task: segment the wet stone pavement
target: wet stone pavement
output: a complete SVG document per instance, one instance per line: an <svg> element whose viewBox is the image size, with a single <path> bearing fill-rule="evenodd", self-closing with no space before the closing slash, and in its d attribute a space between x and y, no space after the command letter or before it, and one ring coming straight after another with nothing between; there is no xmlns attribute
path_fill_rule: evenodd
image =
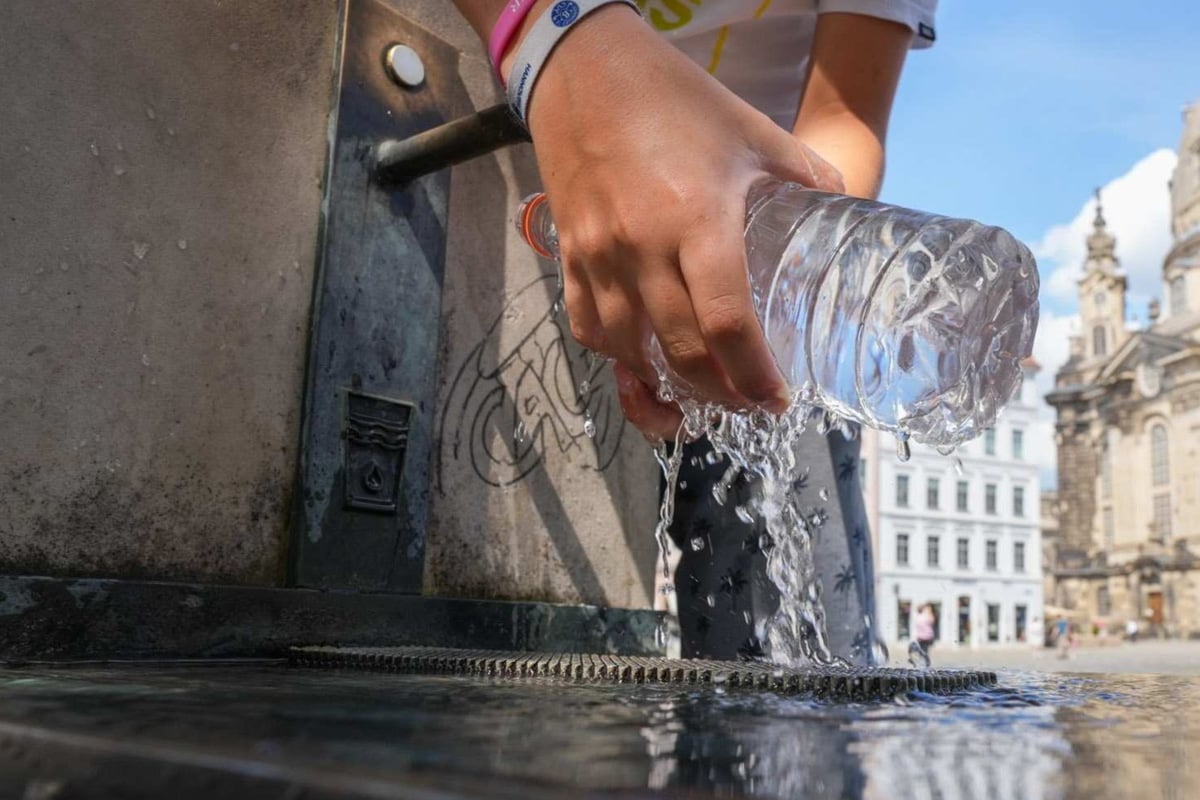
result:
<svg viewBox="0 0 1200 800"><path fill-rule="evenodd" d="M514 680L353 672L261 664L210 666L34 667L0 670L0 796L32 798L252 797L259 798L714 798L1099 798L1200 797L1200 726L1200 680L1173 676L1109 676L1005 672L998 687L941 697L914 693L895 700L870 703L832 703L722 687L573 684L535 678Z"/></svg>

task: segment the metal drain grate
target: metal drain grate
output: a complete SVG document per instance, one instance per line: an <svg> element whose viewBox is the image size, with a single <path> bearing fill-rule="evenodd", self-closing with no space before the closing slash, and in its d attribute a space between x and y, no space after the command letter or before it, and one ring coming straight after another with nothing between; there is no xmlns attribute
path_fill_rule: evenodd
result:
<svg viewBox="0 0 1200 800"><path fill-rule="evenodd" d="M562 654L411 647L348 647L316 646L291 648L288 660L299 666L359 669L420 674L443 674L506 678L554 678L586 682L678 684L712 684L853 701L887 699L913 691L947 694L995 685L996 673L977 671L864 668L843 669L833 668L782 669L759 663L586 654Z"/></svg>

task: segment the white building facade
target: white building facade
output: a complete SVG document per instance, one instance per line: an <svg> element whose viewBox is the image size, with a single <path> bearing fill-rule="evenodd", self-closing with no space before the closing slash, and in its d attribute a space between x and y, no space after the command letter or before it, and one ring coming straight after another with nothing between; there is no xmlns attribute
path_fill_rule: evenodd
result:
<svg viewBox="0 0 1200 800"><path fill-rule="evenodd" d="M922 446L913 446L911 459L904 463L895 457L895 440L883 433L863 448L868 454L867 502L873 528L879 625L885 641L905 646L913 638L917 610L932 602L937 620L937 645L978 647L1042 642L1044 627L1039 476L1038 466L1030 459L1031 438L1037 431L1036 390L1032 379L1038 365L1029 360L1021 393L1003 412L994 428L948 457Z"/></svg>

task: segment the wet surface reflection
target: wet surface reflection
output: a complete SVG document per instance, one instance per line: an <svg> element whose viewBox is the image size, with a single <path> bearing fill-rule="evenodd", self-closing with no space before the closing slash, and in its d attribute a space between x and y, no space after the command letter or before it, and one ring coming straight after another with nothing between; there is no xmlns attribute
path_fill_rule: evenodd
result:
<svg viewBox="0 0 1200 800"><path fill-rule="evenodd" d="M1140 797L1190 798L1200 796L1197 768L1187 766L1200 755L1200 680L1161 676L1087 676L1003 673L1000 688L951 697L914 695L900 702L838 706L768 694L682 687L602 686L319 671L261 666L243 667L25 669L0 671L0 721L137 743L168 744L191 751L326 774L350 787L364 776L386 784L437 783L440 776L475 779L459 796L487 796L488 780L538 788L535 796L975 798Z"/></svg>

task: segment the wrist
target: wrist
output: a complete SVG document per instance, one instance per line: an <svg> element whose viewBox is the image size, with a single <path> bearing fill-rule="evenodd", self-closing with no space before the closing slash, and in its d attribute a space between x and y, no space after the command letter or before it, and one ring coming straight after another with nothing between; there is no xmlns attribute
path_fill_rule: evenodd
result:
<svg viewBox="0 0 1200 800"><path fill-rule="evenodd" d="M596 77L602 82L620 72L620 64L612 58L617 52L628 55L638 47L638 34L654 33L643 23L632 0L547 0L543 14L535 20L530 13L532 24L522 40L503 61L508 74L507 91L510 103L521 120L527 124L531 97L544 80L567 85L575 95L604 90L596 84Z"/></svg>

